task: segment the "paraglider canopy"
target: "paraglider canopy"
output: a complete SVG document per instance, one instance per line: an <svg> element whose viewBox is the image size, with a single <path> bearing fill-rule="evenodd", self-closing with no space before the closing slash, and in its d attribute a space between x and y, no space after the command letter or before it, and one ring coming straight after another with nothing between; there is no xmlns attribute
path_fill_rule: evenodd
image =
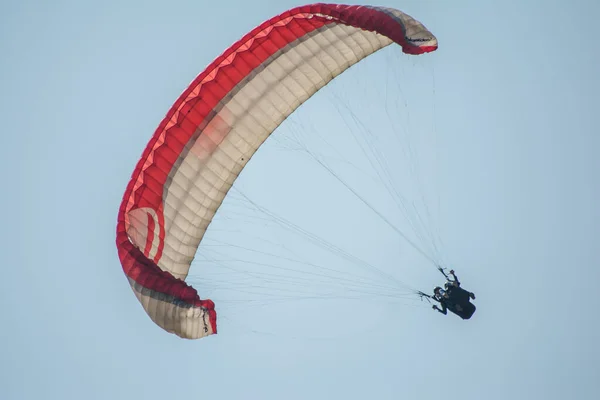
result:
<svg viewBox="0 0 600 400"><path fill-rule="evenodd" d="M437 50L437 38L419 22L399 10L381 7L322 4L312 4L291 9L262 23L229 48L200 73L174 104L158 127L143 153L128 184L119 210L116 242L123 269L136 296L152 320L165 330L184 338L200 338L217 332L215 304L210 300L201 300L195 289L185 282L193 258L208 226L239 174L259 147L280 124L306 100L349 67L382 48L393 43L400 45L404 53L415 55Z"/></svg>

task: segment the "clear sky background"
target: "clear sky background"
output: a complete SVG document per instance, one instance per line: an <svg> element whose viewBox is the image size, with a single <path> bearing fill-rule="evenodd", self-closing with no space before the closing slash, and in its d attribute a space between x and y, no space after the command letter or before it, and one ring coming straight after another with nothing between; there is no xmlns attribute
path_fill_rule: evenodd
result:
<svg viewBox="0 0 600 400"><path fill-rule="evenodd" d="M372 399L596 399L600 390L600 318L598 297L600 232L597 114L599 109L598 1L383 1L377 4L399 8L423 22L440 40L438 52L411 58L388 47L350 70L310 100L271 137L250 162L208 232L188 277L202 296L216 301L220 334L196 341L183 340L154 326L134 296L121 269L115 246L116 216L123 192L142 150L170 106L198 73L227 47L263 20L302 2L288 1L24 1L0 3L0 83L2 203L4 214L0 227L3 273L0 301L4 306L0 332L0 398L5 399ZM415 234L386 192L367 178L377 176L369 161L353 138L365 139L367 132L378 140L367 147L384 153L393 185L424 218L421 232L433 234L444 264L455 268L464 286L476 293L477 312L470 321L432 311L429 304L407 296L406 285L426 292L444 281L428 261L302 149L305 145L423 250L433 242ZM360 265L283 227L252 204L262 207L367 263Z"/></svg>

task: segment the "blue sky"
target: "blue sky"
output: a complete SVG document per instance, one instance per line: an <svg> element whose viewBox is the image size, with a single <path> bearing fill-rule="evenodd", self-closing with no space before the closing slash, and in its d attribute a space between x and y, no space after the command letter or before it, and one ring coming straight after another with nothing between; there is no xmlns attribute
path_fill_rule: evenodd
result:
<svg viewBox="0 0 600 400"><path fill-rule="evenodd" d="M417 59L389 47L348 71L299 109L254 156L212 225L189 277L201 294L217 302L220 334L193 342L166 333L151 322L135 298L121 269L114 242L117 212L127 181L146 143L171 104L199 72L233 42L262 21L300 3L285 0L244 2L154 1L31 1L3 2L0 17L2 145L0 161L5 184L2 199L5 216L0 228L5 270L0 298L5 306L0 345L0 396L4 399L113 399L138 398L293 399L433 398L490 399L593 399L600 388L597 371L599 319L594 285L600 281L598 243L600 221L596 121L600 84L596 46L598 3L590 1L390 1L378 3L403 10L424 23L439 39L440 49ZM428 304L402 296L398 280L423 291L443 282L432 266L341 183L294 145L308 146L394 224L423 246L430 242L411 236L410 227L383 191L365 177L375 173L351 137L370 131L389 163L395 188L430 217L424 228L441 239L440 253L476 297L477 312L469 322L433 312ZM258 211L240 195L369 263L366 268L315 245ZM312 263L342 272L311 279L305 271L321 271ZM335 145L345 161L336 160L337 151L322 144L322 138ZM398 288L392 297L383 285Z"/></svg>

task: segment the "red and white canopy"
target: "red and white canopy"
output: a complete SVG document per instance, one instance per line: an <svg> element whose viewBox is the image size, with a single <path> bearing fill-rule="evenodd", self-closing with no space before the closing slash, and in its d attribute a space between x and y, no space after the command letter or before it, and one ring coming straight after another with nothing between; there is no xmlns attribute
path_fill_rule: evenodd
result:
<svg viewBox="0 0 600 400"><path fill-rule="evenodd" d="M324 4L312 4L292 9L270 19L247 34L215 60L193 81L168 112L145 149L128 185L119 211L116 242L123 269L135 294L152 320L165 330L184 338L200 338L217 332L215 304L210 300L201 300L195 289L185 282L193 258L209 224L239 174L259 147L280 124L306 100L349 67L378 50L392 43L399 44L405 53L415 55L437 50L437 39L422 24L400 11L391 8Z"/></svg>

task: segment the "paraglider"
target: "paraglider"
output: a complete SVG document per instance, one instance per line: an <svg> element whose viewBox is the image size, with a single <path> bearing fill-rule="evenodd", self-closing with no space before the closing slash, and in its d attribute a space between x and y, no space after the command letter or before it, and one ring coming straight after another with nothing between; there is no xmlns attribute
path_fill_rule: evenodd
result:
<svg viewBox="0 0 600 400"><path fill-rule="evenodd" d="M304 102L351 66L390 44L397 43L405 54L417 55L436 51L437 38L419 22L399 10L381 7L325 4L312 4L291 9L264 22L226 50L198 75L174 104L156 130L135 168L125 191L118 214L116 243L122 267L134 293L151 319L163 329L183 338L196 339L217 333L217 315L213 301L200 298L196 290L185 281L197 250L210 223L240 173L261 145L282 122Z"/></svg>
<svg viewBox="0 0 600 400"><path fill-rule="evenodd" d="M448 276L444 274L447 279L443 289L439 286L434 288L434 296L429 297L439 302L442 308L437 307L437 305L433 305L433 309L438 311L446 316L448 310L464 319L470 319L476 309L475 305L469 301L475 299L474 293L467 291L460 286L460 282L452 269L450 272L454 279L450 280ZM443 273L442 269L439 270Z"/></svg>

